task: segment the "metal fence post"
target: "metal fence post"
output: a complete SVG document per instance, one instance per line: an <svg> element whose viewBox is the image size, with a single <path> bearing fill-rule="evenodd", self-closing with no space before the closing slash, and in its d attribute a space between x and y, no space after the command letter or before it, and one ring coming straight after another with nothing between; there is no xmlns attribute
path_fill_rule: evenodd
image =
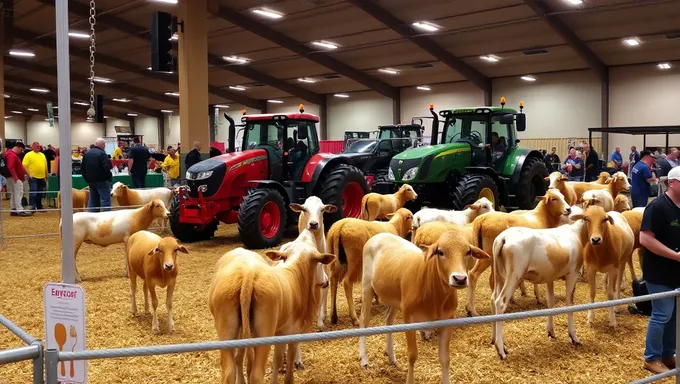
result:
<svg viewBox="0 0 680 384"><path fill-rule="evenodd" d="M47 349L45 355L45 362L46 380L45 384L58 384L58 373L57 369L59 364L58 357L59 352L55 349Z"/></svg>
<svg viewBox="0 0 680 384"><path fill-rule="evenodd" d="M44 384L44 362L43 360L44 356L44 352L42 342L39 340L34 340L30 345L35 345L39 347L39 355L33 361L33 384Z"/></svg>

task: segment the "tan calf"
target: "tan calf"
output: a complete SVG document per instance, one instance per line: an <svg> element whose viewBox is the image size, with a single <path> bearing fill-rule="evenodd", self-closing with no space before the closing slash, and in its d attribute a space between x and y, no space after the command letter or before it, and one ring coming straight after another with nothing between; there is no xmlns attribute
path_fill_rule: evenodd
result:
<svg viewBox="0 0 680 384"><path fill-rule="evenodd" d="M346 218L335 223L329 230L327 238L327 251L337 256L336 260L329 265L331 294L331 322L336 325L338 320L337 311L337 284L342 281L348 305L349 312L353 325L359 325L359 320L357 316L352 295L353 284L361 281L362 265L362 254L365 243L373 236L380 233L391 233L404 238L412 229L413 216L409 209L401 208L386 222L372 221L368 222L360 219Z"/></svg>
<svg viewBox="0 0 680 384"><path fill-rule="evenodd" d="M397 210L401 208L409 201L417 199L417 195L412 186L407 184L403 184L398 191L392 194L384 195L373 193L366 194L362 199L362 208L360 216L361 220L371 221L388 218L387 214L394 214Z"/></svg>
<svg viewBox="0 0 680 384"><path fill-rule="evenodd" d="M442 320L453 318L457 305L457 290L467 287L467 257L488 259L489 255L458 236L455 232L445 232L435 243L423 250L399 236L386 233L376 235L367 242L363 250L362 305L361 327L366 328L370 322L372 298L374 294L388 307L386 325L392 325L398 311L402 312L405 323ZM443 384L449 384L449 348L452 328L440 328L439 333L439 359ZM414 331L407 331L406 336L408 360L407 384L414 383L414 366L417 359L417 345ZM386 353L390 362L396 365L396 358L394 352L392 334L387 334ZM360 356L362 368L368 366L365 337L360 337Z"/></svg>
<svg viewBox="0 0 680 384"><path fill-rule="evenodd" d="M606 181L612 176L607 172L602 171L598 176L597 180L596 180L591 183L602 184L606 184Z"/></svg>
<svg viewBox="0 0 680 384"><path fill-rule="evenodd" d="M622 212L623 215L630 227L633 233L634 239L633 251L630 258L626 262L630 270L630 274L632 281L637 280L636 273L633 264L633 254L637 253L640 266L642 268L642 247L640 243L640 233L641 223L644 211L644 207L640 207L634 209Z"/></svg>
<svg viewBox="0 0 680 384"><path fill-rule="evenodd" d="M620 213L631 210L632 208L631 203L627 195L620 194L619 193L614 200L614 210Z"/></svg>
<svg viewBox="0 0 680 384"><path fill-rule="evenodd" d="M72 187L72 207L74 211L84 211L87 209L89 200L89 185L80 190ZM59 191L57 194L56 205L57 209L61 209L61 195ZM58 215L61 217L61 210Z"/></svg>
<svg viewBox="0 0 680 384"><path fill-rule="evenodd" d="M585 191L596 189L601 189L609 191L613 199L621 192L630 190L630 184L625 173L621 172L616 172L613 176L606 180L604 185L591 182L581 182L569 181L565 183L571 186L575 192L577 201L580 201Z"/></svg>
<svg viewBox="0 0 680 384"><path fill-rule="evenodd" d="M163 238L153 233L146 231L139 231L130 236L127 243L131 294L131 310L134 317L137 313L136 296L137 276L143 280L144 305L145 313L149 313L148 296L151 295L153 312L152 313L152 331L159 332L159 327L157 314L158 300L155 289L157 287L163 288L167 287L166 306L168 313L168 331L174 331L174 324L172 312L172 300L178 272L177 257L177 252L188 253L187 249L178 243L177 239L170 237Z"/></svg>
<svg viewBox="0 0 680 384"><path fill-rule="evenodd" d="M568 177L564 175L558 171L552 173L544 180L549 182L549 188L554 188L559 190L563 195L566 202L571 206L572 206L578 203L578 200L575 192L572 186L567 183Z"/></svg>

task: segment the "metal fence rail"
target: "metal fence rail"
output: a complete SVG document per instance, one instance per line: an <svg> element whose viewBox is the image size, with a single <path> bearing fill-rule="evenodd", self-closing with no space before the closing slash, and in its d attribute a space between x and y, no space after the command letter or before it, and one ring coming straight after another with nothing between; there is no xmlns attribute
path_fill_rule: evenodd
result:
<svg viewBox="0 0 680 384"><path fill-rule="evenodd" d="M676 297L676 305L680 304L680 289L672 291L622 299L563 307L505 314L414 323L313 333L208 342L184 344L176 344L113 349L92 350L79 352L62 352L52 349L46 351L46 368L47 384L57 384L57 375L56 368L59 361L105 359L183 353L210 351L225 349L244 348L267 345L285 344L293 342L308 342L346 338L351 338L398 332L424 330L445 327L456 327L524 319L552 315L558 315L612 307L644 301L672 297ZM676 383L680 383L680 370L674 370L663 374L648 377L639 382L649 383L667 377L676 376ZM680 338L680 330L677 337Z"/></svg>
<svg viewBox="0 0 680 384"><path fill-rule="evenodd" d="M43 359L44 351L42 341L29 334L24 330L4 316L0 314L0 324L2 325L28 345L20 347L4 350L0 350L0 365L29 360L33 360L33 384L43 384L44 380L44 364Z"/></svg>

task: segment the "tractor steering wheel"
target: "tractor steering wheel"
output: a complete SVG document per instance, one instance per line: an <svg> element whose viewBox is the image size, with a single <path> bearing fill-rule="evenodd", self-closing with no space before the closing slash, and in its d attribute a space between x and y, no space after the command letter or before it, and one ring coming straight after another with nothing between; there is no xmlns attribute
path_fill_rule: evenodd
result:
<svg viewBox="0 0 680 384"><path fill-rule="evenodd" d="M448 143L453 143L455 141L456 137L461 135L461 132L459 132L457 133L452 136L451 137L448 141Z"/></svg>
<svg viewBox="0 0 680 384"><path fill-rule="evenodd" d="M483 141L480 133L476 131L471 131L470 134L470 138L476 140L470 140L472 141L476 144L482 143L482 141Z"/></svg>

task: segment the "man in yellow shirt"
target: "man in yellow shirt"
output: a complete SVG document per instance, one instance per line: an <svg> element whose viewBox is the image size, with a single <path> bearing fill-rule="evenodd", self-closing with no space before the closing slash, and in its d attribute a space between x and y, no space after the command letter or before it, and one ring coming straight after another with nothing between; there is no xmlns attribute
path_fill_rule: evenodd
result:
<svg viewBox="0 0 680 384"><path fill-rule="evenodd" d="M175 149L170 146L168 149L168 154L164 160L162 164L162 169L167 171L170 182L171 187L176 187L180 185L179 175L180 171L180 164L179 159L180 157L176 154Z"/></svg>
<svg viewBox="0 0 680 384"><path fill-rule="evenodd" d="M123 159L123 153L122 149L124 145L125 144L121 141L118 142L118 147L113 151L112 158L114 160L118 160Z"/></svg>
<svg viewBox="0 0 680 384"><path fill-rule="evenodd" d="M38 142L33 142L31 147L32 151L25 154L22 163L26 170L27 176L29 180L29 204L32 210L36 210L40 212L46 212L43 208L42 203L42 199L47 188L48 182L48 176L47 161L45 156L41 151L42 148Z"/></svg>

